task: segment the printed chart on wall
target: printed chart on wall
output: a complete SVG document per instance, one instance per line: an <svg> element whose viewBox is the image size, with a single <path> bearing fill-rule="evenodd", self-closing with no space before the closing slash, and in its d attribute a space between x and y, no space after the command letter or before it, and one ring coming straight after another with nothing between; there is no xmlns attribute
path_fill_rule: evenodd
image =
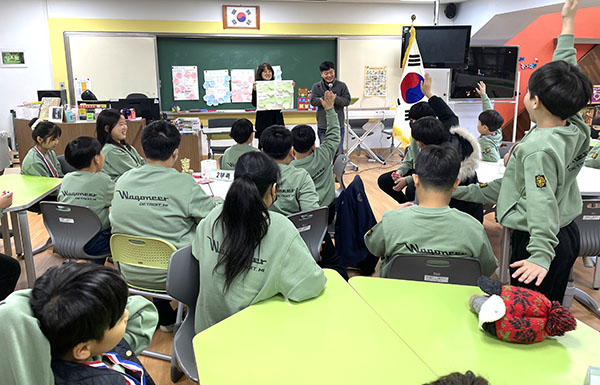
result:
<svg viewBox="0 0 600 385"><path fill-rule="evenodd" d="M385 97L387 94L387 66L374 67L370 66L364 66L364 96L367 97L377 96L381 96Z"/></svg>
<svg viewBox="0 0 600 385"><path fill-rule="evenodd" d="M257 100L257 110L270 110L293 109L294 86L292 80L286 80L282 81L262 81L256 82Z"/></svg>
<svg viewBox="0 0 600 385"><path fill-rule="evenodd" d="M246 102L251 102L254 79L254 70L250 69L231 69L231 98L233 103Z"/></svg>
<svg viewBox="0 0 600 385"><path fill-rule="evenodd" d="M173 92L175 101L182 100L199 100L199 90L198 83L197 66L172 66L172 70Z"/></svg>
<svg viewBox="0 0 600 385"><path fill-rule="evenodd" d="M204 70L204 82L203 87L205 90L205 95L203 99L208 106L216 106L220 104L230 103L232 94L230 90L230 85L231 79L229 75L229 70L226 69L222 70Z"/></svg>

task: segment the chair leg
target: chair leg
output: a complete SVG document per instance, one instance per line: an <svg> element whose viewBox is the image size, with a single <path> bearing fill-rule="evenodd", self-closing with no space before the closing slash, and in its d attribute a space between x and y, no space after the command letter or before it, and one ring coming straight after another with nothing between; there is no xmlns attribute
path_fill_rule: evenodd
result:
<svg viewBox="0 0 600 385"><path fill-rule="evenodd" d="M15 248L15 251L18 256L21 256L23 253L23 244L20 229L18 214L15 212L11 212L11 220L13 231L13 236Z"/></svg>
<svg viewBox="0 0 600 385"><path fill-rule="evenodd" d="M568 309L572 306L573 300L575 297L576 288L572 277L572 272L565 291L565 292L562 303L562 305Z"/></svg>
<svg viewBox="0 0 600 385"><path fill-rule="evenodd" d="M179 381L184 375L184 372L180 370L178 366L172 364L170 368L170 377L172 382L175 383Z"/></svg>
<svg viewBox="0 0 600 385"><path fill-rule="evenodd" d="M586 307L593 313L600 318L600 307L592 297L588 294L582 290L574 287L574 298L579 302Z"/></svg>
<svg viewBox="0 0 600 385"><path fill-rule="evenodd" d="M51 238L48 238L45 244L39 246L34 249L33 248L32 254L34 254L34 255L46 250L47 249L53 246Z"/></svg>
<svg viewBox="0 0 600 385"><path fill-rule="evenodd" d="M152 351L146 350L145 350L140 353L140 355L141 355L170 362L171 360L171 356L166 354Z"/></svg>
<svg viewBox="0 0 600 385"><path fill-rule="evenodd" d="M7 214L2 214L1 219L1 224L4 252L4 254L11 256L12 254L12 250L10 238L10 231L8 223L8 219Z"/></svg>
<svg viewBox="0 0 600 385"><path fill-rule="evenodd" d="M598 257L596 257L596 261L594 271L593 281L592 284L593 289L597 289L596 290L600 289L600 271Z"/></svg>

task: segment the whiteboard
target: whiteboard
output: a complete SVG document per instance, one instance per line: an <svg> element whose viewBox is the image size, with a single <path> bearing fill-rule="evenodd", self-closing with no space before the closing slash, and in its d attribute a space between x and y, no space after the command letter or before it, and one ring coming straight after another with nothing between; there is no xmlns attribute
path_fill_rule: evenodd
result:
<svg viewBox="0 0 600 385"><path fill-rule="evenodd" d="M349 108L363 108L386 107L397 104L398 92L401 75L401 64L400 59L402 42L400 36L393 38L372 37L342 38L338 39L339 64L338 79L346 83L352 96L361 98ZM387 66L387 97L364 97L364 66Z"/></svg>
<svg viewBox="0 0 600 385"><path fill-rule="evenodd" d="M67 51L67 65L69 73L71 97L75 91L74 78L89 78L91 82L91 90L99 100L104 100L124 98L130 93L141 93L151 98L158 98L158 78L156 44L156 36L133 36L125 34L112 35L108 34L73 33L67 32L65 42L68 46ZM80 95L76 95L77 100L81 100Z"/></svg>

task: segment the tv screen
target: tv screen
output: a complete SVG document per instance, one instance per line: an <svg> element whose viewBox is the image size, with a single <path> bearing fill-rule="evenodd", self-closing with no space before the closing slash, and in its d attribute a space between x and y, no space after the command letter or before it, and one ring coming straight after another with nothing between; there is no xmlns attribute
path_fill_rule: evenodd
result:
<svg viewBox="0 0 600 385"><path fill-rule="evenodd" d="M160 120L160 105L158 99L154 98L137 98L135 99L120 99L117 101L110 101L111 108L119 110L126 108L131 109L131 108L135 109L136 113L136 117L141 117L146 118L146 122L148 123L156 120Z"/></svg>
<svg viewBox="0 0 600 385"><path fill-rule="evenodd" d="M422 57L423 64L425 68L465 68L468 62L468 55L470 42L471 26L421 26L415 27L417 43ZM404 57L410 36L410 26L403 27L402 42L402 57Z"/></svg>
<svg viewBox="0 0 600 385"><path fill-rule="evenodd" d="M519 46L503 46L501 47L471 47L470 50L468 66L466 69L452 69L450 96L451 99L473 99L479 97L475 91L475 87L480 80L486 83L488 96L492 99L512 99L515 95L515 87L517 66L519 54Z"/></svg>

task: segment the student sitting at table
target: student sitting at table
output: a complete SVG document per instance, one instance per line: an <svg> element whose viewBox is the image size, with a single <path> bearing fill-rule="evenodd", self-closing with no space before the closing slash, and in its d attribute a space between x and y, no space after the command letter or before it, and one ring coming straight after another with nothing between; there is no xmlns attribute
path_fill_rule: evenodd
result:
<svg viewBox="0 0 600 385"><path fill-rule="evenodd" d="M102 225L100 232L84 246L84 251L91 255L101 255L110 252L110 241L111 231L109 219L109 211L114 191L114 183L107 174L101 172L104 162L104 158L100 144L96 138L82 136L68 143L65 149L65 160L77 170L67 174L63 179L58 196L58 201L88 207L96 213ZM104 264L104 259L95 261Z"/></svg>
<svg viewBox="0 0 600 385"><path fill-rule="evenodd" d="M460 156L449 144L439 145L429 145L422 149L415 162L415 173L413 177L419 204L403 203L398 209L385 211L380 222L365 234L365 244L371 253L382 258L381 276L386 276L390 266L391 257L401 253L423 253L443 256L475 258L480 261L483 274L490 276L497 266L497 262L482 224L469 215L448 206L452 195L459 183L458 175L460 167Z"/></svg>
<svg viewBox="0 0 600 385"><path fill-rule="evenodd" d="M64 176L63 172L54 150L58 144L61 133L61 128L54 123L35 118L28 123L32 130L32 136L35 146L31 148L23 160L21 166L21 175L27 175L60 178Z"/></svg>
<svg viewBox="0 0 600 385"><path fill-rule="evenodd" d="M511 285L526 287L540 292L552 301L562 301L572 267L578 255L580 245L579 230L574 220L582 211L582 200L576 178L583 165L590 144L590 129L579 113L592 97L592 83L577 66L573 35L576 11L578 6L578 0L566 0L562 10L562 32L558 39L552 62L539 67L531 76L523 103L535 125L512 150L503 178L487 183L459 187L453 197L485 203L497 203L496 212L499 224L512 230L511 239Z"/></svg>
<svg viewBox="0 0 600 385"><path fill-rule="evenodd" d="M128 286L115 269L91 264L71 262L50 268L36 281L31 293L30 302L31 310L39 322L39 327L49 343L52 357L51 366L55 385L77 384L82 385L155 384L135 354L145 347L156 327L156 310L146 299L136 296L128 300ZM30 336L37 346L45 344L36 339L39 332L33 331ZM39 373L45 373L46 368L38 368ZM31 364L39 365L44 363L37 360ZM29 341L20 341L22 345L27 345ZM7 325L14 328L18 325ZM23 360L30 359L26 355Z"/></svg>
<svg viewBox="0 0 600 385"><path fill-rule="evenodd" d="M224 170L234 170L236 162L241 155L251 151L258 151L258 149L250 145L254 139L253 127L252 122L247 119L243 118L235 121L232 125L229 136L238 143L230 147L224 152L223 156L219 158L220 168Z"/></svg>
<svg viewBox="0 0 600 385"><path fill-rule="evenodd" d="M293 159L293 140L291 132L283 126L278 126L274 125L266 129L262 134L260 141L260 147L262 151L271 157L279 167L280 173L280 177L277 186L277 200L268 210L280 213L287 216L302 211L314 209L319 207L319 196L316 191L314 183L310 175L305 169L297 168L290 164Z"/></svg>
<svg viewBox="0 0 600 385"><path fill-rule="evenodd" d="M179 172L172 167L177 159L181 136L178 129L172 124L162 120L151 123L143 129L141 138L142 146L147 158L146 165L132 169L122 175L116 183L112 206L109 216L113 233L117 233L163 239L178 248L191 244L198 223L217 205L218 201L209 197L191 175ZM165 289L167 270L139 268L121 264L121 272L131 284L149 289ZM175 312L166 300L154 299L159 312L159 323L166 331L175 322Z"/></svg>
<svg viewBox="0 0 600 385"><path fill-rule="evenodd" d="M248 306L280 294L290 300L298 302L318 296L325 286L326 277L315 261L294 225L281 214L268 210L277 197L278 166L266 155L260 152L250 152L241 156L236 165L234 180L227 194L224 204L216 208L199 224L192 245L192 253L199 262L200 285L195 318L195 332L200 332Z"/></svg>
<svg viewBox="0 0 600 385"><path fill-rule="evenodd" d="M304 169L308 172L315 185L316 190L319 196L319 206L328 206L329 212L328 224L333 221L335 214L335 189L332 163L337 151L341 137L338 117L334 107L336 95L330 91L325 91L324 98L320 98L321 106L326 111L327 127L324 140L319 147L315 146L316 137L313 127L306 125L299 125L292 128L293 146L296 158L290 162L291 166ZM347 273L344 267L328 232L326 232L321 252L322 261L318 262L320 266L335 269L343 278L348 279Z"/></svg>
<svg viewBox="0 0 600 385"><path fill-rule="evenodd" d="M96 123L96 132L97 138L102 146L102 151L105 158L105 162L102 171L110 176L113 181L116 181L122 174L131 169L144 165L144 160L139 154L133 146L129 145L126 141L126 136L128 128L125 118L117 109L105 109L98 115Z"/></svg>
<svg viewBox="0 0 600 385"><path fill-rule="evenodd" d="M478 120L477 129L480 135L478 139L481 151L483 161L490 162L497 162L500 160L499 149L502 143L502 134L501 127L504 122L504 119L497 111L493 110L490 100L486 92L487 87L484 82L480 81L475 91L480 95L482 102L482 106L483 112L480 113Z"/></svg>

